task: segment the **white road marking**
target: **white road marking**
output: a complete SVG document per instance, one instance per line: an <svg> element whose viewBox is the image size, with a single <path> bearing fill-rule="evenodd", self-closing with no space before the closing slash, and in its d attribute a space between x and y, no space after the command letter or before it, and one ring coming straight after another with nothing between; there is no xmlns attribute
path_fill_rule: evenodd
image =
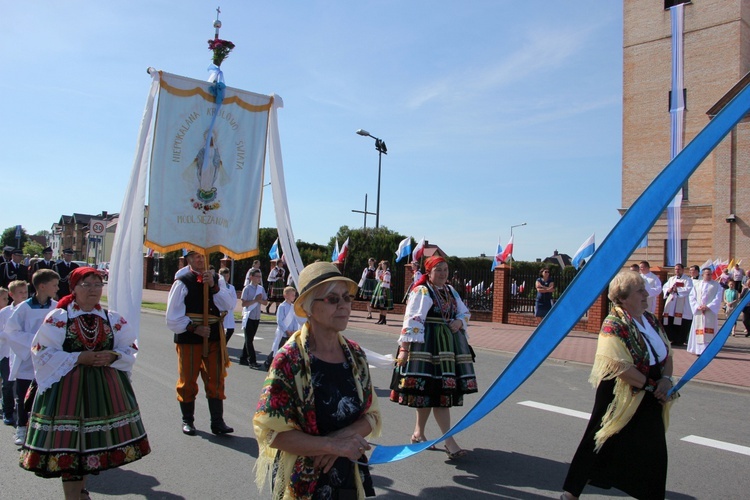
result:
<svg viewBox="0 0 750 500"><path fill-rule="evenodd" d="M242 337L244 338L245 336L243 332L235 332L233 335L233 336ZM258 336L257 335L254 337L254 341L257 340L264 340L264 337Z"/></svg>
<svg viewBox="0 0 750 500"><path fill-rule="evenodd" d="M683 441L733 452L750 456L750 447L738 445L693 435L689 435L680 439Z"/></svg>
<svg viewBox="0 0 750 500"><path fill-rule="evenodd" d="M518 404L543 410L561 414L574 417L579 418L586 420L590 419L591 415L590 413L582 412L561 407L537 402L533 401L523 401L518 403Z"/></svg>
<svg viewBox="0 0 750 500"><path fill-rule="evenodd" d="M750 447L716 440L694 435L684 436L681 440L687 442L745 455L750 456ZM517 404L539 409L587 420L590 419L590 413L577 411L561 407L532 401L522 401Z"/></svg>

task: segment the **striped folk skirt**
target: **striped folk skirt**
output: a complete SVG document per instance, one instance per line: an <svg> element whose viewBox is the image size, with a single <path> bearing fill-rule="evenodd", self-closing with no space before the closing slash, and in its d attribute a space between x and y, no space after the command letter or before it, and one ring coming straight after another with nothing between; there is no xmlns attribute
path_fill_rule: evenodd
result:
<svg viewBox="0 0 750 500"><path fill-rule="evenodd" d="M29 421L27 437L20 456L20 466L43 477L77 478L92 473L124 465L137 460L150 453L150 447L133 390L126 373L110 367L95 367L79 365L43 393L36 396Z"/></svg>
<svg viewBox="0 0 750 500"><path fill-rule="evenodd" d="M269 283L269 293L268 298L269 302L284 302L283 292L285 287L285 280L281 279L276 279L278 280Z"/></svg>
<svg viewBox="0 0 750 500"><path fill-rule="evenodd" d="M438 321L428 318L425 325L424 343L411 343L406 365L395 367L392 379L390 400L403 405L417 408L462 406L464 394L476 393L478 389L474 367L473 354L464 330L453 333L441 319Z"/></svg>
<svg viewBox="0 0 750 500"><path fill-rule="evenodd" d="M393 297L391 288L386 288L382 286L382 282L378 282L373 293L371 301L371 306L376 309L383 310L393 310Z"/></svg>
<svg viewBox="0 0 750 500"><path fill-rule="evenodd" d="M378 282L376 279L364 279L363 286L359 289L358 294L358 299L370 301L372 297Z"/></svg>

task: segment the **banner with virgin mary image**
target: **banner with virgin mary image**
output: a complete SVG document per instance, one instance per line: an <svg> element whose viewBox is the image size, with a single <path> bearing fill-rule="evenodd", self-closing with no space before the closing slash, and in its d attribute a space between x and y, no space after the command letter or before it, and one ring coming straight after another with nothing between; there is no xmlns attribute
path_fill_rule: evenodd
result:
<svg viewBox="0 0 750 500"><path fill-rule="evenodd" d="M258 237L269 112L273 103L273 97L161 72L152 150L149 187L146 245L162 253L183 248L201 249L207 252L220 251L238 260L258 254Z"/></svg>

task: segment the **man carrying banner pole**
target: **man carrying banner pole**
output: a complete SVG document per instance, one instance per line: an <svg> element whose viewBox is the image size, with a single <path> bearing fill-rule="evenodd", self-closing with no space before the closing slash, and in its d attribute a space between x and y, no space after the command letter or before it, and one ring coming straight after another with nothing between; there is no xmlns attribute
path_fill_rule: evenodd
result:
<svg viewBox="0 0 750 500"><path fill-rule="evenodd" d="M169 294L166 315L167 326L174 332L178 364L177 398L181 407L183 433L191 436L197 434L194 422L195 400L198 393L197 379L200 374L203 380L211 418L211 432L217 435L232 433L233 429L225 424L223 417L224 382L229 361L222 323L226 311L233 311L236 299L225 285L223 279L213 271L206 268L206 255L190 250L186 257L190 271L180 276L173 284Z"/></svg>

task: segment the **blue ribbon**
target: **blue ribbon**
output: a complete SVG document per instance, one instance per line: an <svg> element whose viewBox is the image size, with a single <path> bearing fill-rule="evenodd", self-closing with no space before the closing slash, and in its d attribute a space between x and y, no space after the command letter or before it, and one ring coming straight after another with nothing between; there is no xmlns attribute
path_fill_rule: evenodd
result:
<svg viewBox="0 0 750 500"><path fill-rule="evenodd" d="M469 412L450 430L438 440L410 445L386 446L377 446L372 453L369 463L374 465L396 461L409 457L446 438L456 434L474 424L503 402L509 396L536 370L575 325L578 320L596 299L612 278L619 271L684 183L716 146L750 109L750 86L743 89L660 173L626 212L585 266L578 274L520 351Z"/></svg>
<svg viewBox="0 0 750 500"><path fill-rule="evenodd" d="M209 75L209 82L214 82L208 88L209 93L215 97L216 109L213 115L207 132L206 141L204 145L204 151L203 162L201 168L205 170L209 161L209 157L210 143L216 120L219 114L219 110L224 100L226 86L223 77L223 73L218 66L212 65L208 67Z"/></svg>
<svg viewBox="0 0 750 500"><path fill-rule="evenodd" d="M740 301L717 333L715 337L696 360L689 368L674 387L669 391L668 396L670 396L677 391L696 375L701 372L718 353L724 345L743 308L750 302L750 293L747 293Z"/></svg>

